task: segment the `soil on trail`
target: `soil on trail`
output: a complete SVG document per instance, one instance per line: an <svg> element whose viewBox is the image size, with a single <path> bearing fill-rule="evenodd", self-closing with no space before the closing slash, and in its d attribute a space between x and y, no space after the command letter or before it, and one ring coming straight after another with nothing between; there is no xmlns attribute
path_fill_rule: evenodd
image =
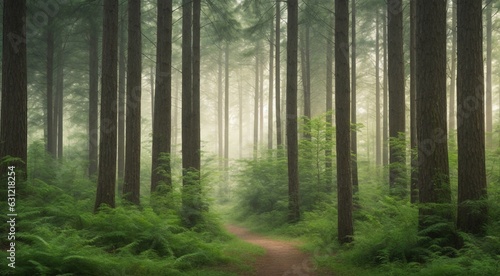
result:
<svg viewBox="0 0 500 276"><path fill-rule="evenodd" d="M266 251L265 255L257 258L254 266L255 268L255 275L260 276L270 276L293 275L312 276L317 275L314 270L315 266L310 256L302 252L296 248L297 244L292 242L275 240L252 233L244 228L232 225L227 225L226 227L228 231L245 241L259 246L265 249Z"/></svg>

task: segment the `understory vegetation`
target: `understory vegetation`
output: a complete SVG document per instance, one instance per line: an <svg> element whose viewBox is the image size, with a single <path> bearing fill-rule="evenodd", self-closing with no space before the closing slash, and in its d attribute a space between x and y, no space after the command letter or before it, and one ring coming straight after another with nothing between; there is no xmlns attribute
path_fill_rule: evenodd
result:
<svg viewBox="0 0 500 276"><path fill-rule="evenodd" d="M93 213L96 185L84 175L85 164L77 154L67 157L62 161L55 161L45 153L43 143L34 142L29 149L29 178L27 182L18 184L15 250L16 250L15 271L16 275L234 275L222 269L228 264L245 269L245 263L241 262L241 254L259 253L259 249L234 239L225 232L219 219L210 212L203 213L203 222L190 230L184 227L180 215L181 209L179 183L174 184L175 190L168 196L154 198L157 204L153 207L149 197L142 197L142 207L132 206L118 202L116 208L102 207L98 213ZM2 239L0 256L4 261L8 256L8 239ZM7 275L12 271L2 268L0 275ZM3 229L10 229L5 221L1 224Z"/></svg>
<svg viewBox="0 0 500 276"><path fill-rule="evenodd" d="M387 179L387 168L378 167L358 156L359 176L359 192L355 193L354 211L355 231L353 243L346 245L339 245L337 238L337 210L335 176L332 187L325 187L326 172L324 158L325 140L313 132L311 140L302 142L299 163L301 191L301 221L295 224L290 224L286 222L287 203L286 157L275 159L268 156L281 154L275 152L267 153L256 159L243 162L238 178L233 219L256 231L268 234L296 238L304 241L304 249L310 252L319 267L333 271L342 275L500 275L500 149L487 151L487 160L489 221L484 238L453 230L451 236L442 236L430 239L427 234L445 229L455 229L454 225L438 221L423 229L418 228L419 205L409 203L409 194L402 199L396 195L391 195ZM456 144L450 142L450 174L453 198L457 195L457 165ZM451 208L456 211L456 200L450 205L441 208ZM315 133L324 133L324 129ZM322 154L313 154L321 150Z"/></svg>

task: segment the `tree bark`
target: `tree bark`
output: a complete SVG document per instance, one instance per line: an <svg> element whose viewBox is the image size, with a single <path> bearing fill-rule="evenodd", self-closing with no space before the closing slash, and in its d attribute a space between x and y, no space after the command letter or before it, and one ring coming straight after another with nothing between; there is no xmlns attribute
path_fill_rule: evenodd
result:
<svg viewBox="0 0 500 276"><path fill-rule="evenodd" d="M116 137L117 131L116 127L117 117L116 111L117 89L117 75L118 11L118 0L104 0L103 13L103 26L102 73L101 106L99 157L99 172L95 206L93 211L97 212L99 208L104 204L114 208L115 204L116 166Z"/></svg>
<svg viewBox="0 0 500 276"><path fill-rule="evenodd" d="M376 105L375 109L376 113L376 143L375 141L376 164L381 167L382 163L382 139L381 118L380 97L381 99L380 90L380 44L379 42L380 38L380 34L379 11L377 8L376 15L376 29L375 60L375 67L376 89L376 100L375 105Z"/></svg>
<svg viewBox="0 0 500 276"><path fill-rule="evenodd" d="M126 86L126 31L127 21L124 16L126 13L124 8L121 13L121 17L119 29L119 57L118 93L118 145L117 152L118 156L117 160L118 164L118 192L121 193L123 188L123 183L125 168L125 108Z"/></svg>
<svg viewBox="0 0 500 276"><path fill-rule="evenodd" d="M225 83L224 88L225 86L224 97L224 183L226 196L228 192L228 181L229 159L229 56L230 58L229 42L226 41L225 50Z"/></svg>
<svg viewBox="0 0 500 276"><path fill-rule="evenodd" d="M457 227L463 231L478 235L485 234L485 227L488 217L488 209L485 201L487 194L485 163L484 107L484 85L482 35L482 0L457 0L457 124L458 156L458 208Z"/></svg>
<svg viewBox="0 0 500 276"><path fill-rule="evenodd" d="M411 166L410 189L410 199L411 203L416 203L418 200L418 166L417 143L417 122L416 87L417 82L416 75L417 64L416 55L417 50L416 47L416 39L417 41L416 32L416 13L417 7L416 0L411 0L410 3L410 132ZM426 28L429 26L422 26L422 28ZM433 43L435 41L428 41L429 43ZM440 75L432 77L442 77ZM446 113L446 103L444 107ZM442 15L436 14L437 17ZM446 49L444 49L445 55L446 53ZM439 68L431 68L436 70ZM443 54L440 51L438 54ZM434 32L432 35L435 36ZM425 16L430 16L426 14Z"/></svg>
<svg viewBox="0 0 500 276"><path fill-rule="evenodd" d="M280 86L281 82L280 77L281 72L280 67L281 65L280 60L281 52L280 48L281 38L280 39L281 33L281 16L280 1L278 0L276 2L276 21L275 28L276 46L275 62L276 66L275 70L276 70L275 90L276 124L277 147L279 150L282 146L282 137L281 116L281 95Z"/></svg>
<svg viewBox="0 0 500 276"><path fill-rule="evenodd" d="M218 141L218 150L219 166L219 170L223 170L224 141L223 134L224 130L223 123L223 86L222 82L223 76L222 78L223 72L223 48L219 49L218 62L217 60L218 66L218 72L217 87L218 91L217 112L217 119Z"/></svg>
<svg viewBox="0 0 500 276"><path fill-rule="evenodd" d="M89 160L88 175L91 177L96 175L98 166L98 126L98 91L99 71L98 34L98 25L92 15L89 19L90 24L89 35L89 123L88 127L89 139L88 145L89 155Z"/></svg>
<svg viewBox="0 0 500 276"><path fill-rule="evenodd" d="M274 41L274 21L271 20L270 29L269 57L269 86L268 109L268 150L272 150L273 146L273 88L274 82L273 84L274 78L274 46L275 48Z"/></svg>
<svg viewBox="0 0 500 276"><path fill-rule="evenodd" d="M27 95L27 70L26 47L26 0L5 0L3 3L3 33L2 78L1 111L0 142L0 160L8 156L19 158L19 160L11 160L7 162L2 162L0 169L0 176L3 176L13 171L18 183L26 179L27 173Z"/></svg>
<svg viewBox="0 0 500 276"><path fill-rule="evenodd" d="M337 186L338 208L338 239L341 244L351 242L353 234L353 218L352 213L353 209L352 188L350 133L351 133L350 118L350 91L349 68L349 19L348 0L335 0L335 85L336 135L337 169Z"/></svg>
<svg viewBox="0 0 500 276"><path fill-rule="evenodd" d="M382 45L384 53L383 56L383 117L383 125L382 144L383 142L382 160L383 166L387 166L389 163L389 149L388 145L389 141L388 132L388 117L389 113L388 108L388 75L387 68L388 70L387 61L387 56L388 58L387 51L387 11L385 10L383 17L384 18L383 23L383 45Z"/></svg>
<svg viewBox="0 0 500 276"><path fill-rule="evenodd" d="M287 40L287 77L286 92L287 96L286 103L286 121L288 164L288 221L292 223L297 222L300 218L299 191L298 153L297 113L297 72L298 28L298 0L288 0L288 7Z"/></svg>
<svg viewBox="0 0 500 276"><path fill-rule="evenodd" d="M140 169L141 135L141 105L142 83L141 40L141 0L128 0L128 31L127 88L126 121L126 147L125 174L123 190L123 195L125 200L133 204L140 205Z"/></svg>
<svg viewBox="0 0 500 276"><path fill-rule="evenodd" d="M456 1L451 1L452 7L452 23L451 27L452 37L452 42L451 40L452 45L450 61L451 65L450 66L450 79L449 100L449 133L455 134L456 128L456 113L455 109L456 95L456 51L457 44L456 19L457 16L456 12ZM451 136L455 138L455 135Z"/></svg>
<svg viewBox="0 0 500 276"><path fill-rule="evenodd" d="M332 149L333 123L333 55L334 49L333 45L334 35L334 17L333 12L330 16L330 20L331 24L328 30L328 35L326 38L326 123L327 129L325 138L327 146L325 153L325 162L326 184L326 191L331 192L333 185L333 173L332 162L333 160Z"/></svg>
<svg viewBox="0 0 500 276"><path fill-rule="evenodd" d="M390 147L390 174L389 179L391 191L402 196L406 193L405 150L405 107L406 105L405 98L404 62L403 57L403 11L402 0L388 0L387 4L388 24L388 70L389 92L389 135L391 140Z"/></svg>
<svg viewBox="0 0 500 276"><path fill-rule="evenodd" d="M352 19L351 20L351 38L352 40L351 45L352 49L351 58L351 98L351 124L356 126L357 122L356 114L357 110L356 105L357 107L356 70L356 9L355 0L352 0L351 15ZM351 161L353 193L357 192L359 188L358 179L357 156L357 132L356 127L351 131Z"/></svg>
<svg viewBox="0 0 500 276"><path fill-rule="evenodd" d="M168 193L172 186L171 167L170 161L171 159L171 131L172 127L171 116L172 105L171 104L171 82L172 78L171 74L172 56L172 0L158 1L157 26L157 35L156 78L156 86L154 114L153 137L151 192L159 192L159 185L165 185Z"/></svg>
<svg viewBox="0 0 500 276"><path fill-rule="evenodd" d="M487 148L492 148L493 144L493 118L492 111L493 107L492 94L492 5L494 4L490 0L486 7L486 71L486 93L485 97L486 111L486 130L485 128L486 135L486 139L485 144Z"/></svg>
<svg viewBox="0 0 500 276"><path fill-rule="evenodd" d="M54 124L54 95L53 90L54 84L53 80L54 70L54 36L52 23L53 19L49 16L49 22L47 30L47 54L46 77L46 93L47 109L46 113L47 127L47 151L51 156L55 158L57 150L56 147L56 127Z"/></svg>
<svg viewBox="0 0 500 276"><path fill-rule="evenodd" d="M54 116L54 122L56 134L57 155L57 159L61 161L63 154L63 104L64 82L64 45L60 51L57 58L57 69L55 93Z"/></svg>
<svg viewBox="0 0 500 276"><path fill-rule="evenodd" d="M447 60L446 53L446 0L436 0L431 2L416 1L416 55L417 59L416 66L416 79L417 121L418 125L417 129L419 150L418 159L418 178L419 202L423 205L419 206L419 229L424 229L429 226L429 216L436 216L446 221L451 221L451 211L449 206L437 206L434 204L451 204L451 195L449 173L447 134L446 93L446 64Z"/></svg>
<svg viewBox="0 0 500 276"><path fill-rule="evenodd" d="M259 53L260 51L259 42L256 47L255 64L255 83L254 106L254 121L253 154L254 159L256 159L258 154L259 132L259 82L260 84L259 77L260 77L259 72L260 65L259 58Z"/></svg>

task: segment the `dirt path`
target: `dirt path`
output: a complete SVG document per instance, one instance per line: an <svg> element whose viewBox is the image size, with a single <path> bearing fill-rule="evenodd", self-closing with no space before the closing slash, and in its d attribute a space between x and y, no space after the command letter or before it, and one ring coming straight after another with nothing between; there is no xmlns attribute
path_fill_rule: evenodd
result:
<svg viewBox="0 0 500 276"><path fill-rule="evenodd" d="M292 242L274 240L260 235L249 232L247 229L233 225L227 225L226 227L228 231L243 240L250 243L263 247L266 251L266 255L257 258L255 265L255 275L260 276L272 276L293 275L312 276L317 275L314 271L314 264L310 257L296 248L296 244Z"/></svg>

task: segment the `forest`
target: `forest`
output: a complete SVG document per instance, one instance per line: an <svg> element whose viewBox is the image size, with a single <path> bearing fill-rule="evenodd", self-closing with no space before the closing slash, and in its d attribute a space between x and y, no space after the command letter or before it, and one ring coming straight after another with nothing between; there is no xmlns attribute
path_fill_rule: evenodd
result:
<svg viewBox="0 0 500 276"><path fill-rule="evenodd" d="M500 0L71 0L2 0L0 128L1 275L354 275L500 275L500 51Z"/></svg>

